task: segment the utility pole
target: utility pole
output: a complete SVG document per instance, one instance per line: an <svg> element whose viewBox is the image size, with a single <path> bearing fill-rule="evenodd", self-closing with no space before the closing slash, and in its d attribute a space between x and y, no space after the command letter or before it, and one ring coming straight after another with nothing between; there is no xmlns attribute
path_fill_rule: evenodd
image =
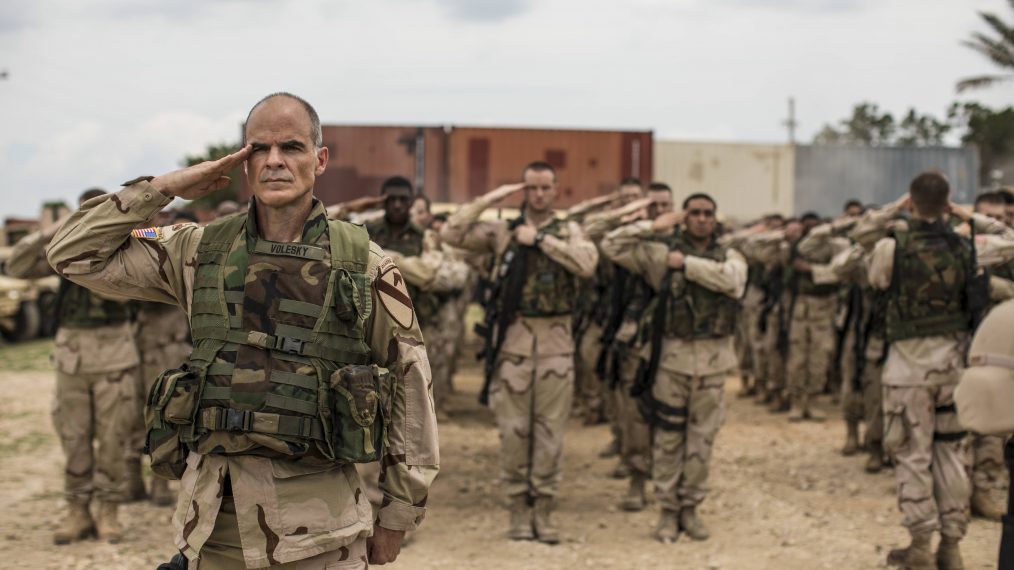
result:
<svg viewBox="0 0 1014 570"><path fill-rule="evenodd" d="M788 132L789 144L794 145L796 144L795 132L799 124L796 119L795 108L795 102L793 97L788 98L788 118L781 123L787 128Z"/></svg>

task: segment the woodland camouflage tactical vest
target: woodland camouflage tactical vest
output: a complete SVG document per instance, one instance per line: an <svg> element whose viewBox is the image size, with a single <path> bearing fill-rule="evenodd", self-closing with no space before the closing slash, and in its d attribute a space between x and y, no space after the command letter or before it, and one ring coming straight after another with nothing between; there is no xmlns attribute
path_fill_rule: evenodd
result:
<svg viewBox="0 0 1014 570"><path fill-rule="evenodd" d="M128 304L104 299L93 293L88 289L61 277L57 298L57 316L59 325L74 328L94 328L109 325L122 323L131 319L131 313Z"/></svg>
<svg viewBox="0 0 1014 570"><path fill-rule="evenodd" d="M423 249L424 230L413 224L407 224L402 232L396 233L389 227L384 219L366 225L370 239L386 250L393 251L408 257L421 256ZM443 301L440 296L434 293L424 292L414 285L406 283L407 288L417 316L421 323L429 323L436 316Z"/></svg>
<svg viewBox="0 0 1014 570"><path fill-rule="evenodd" d="M527 271L518 312L524 317L545 317L572 314L577 293L576 277L561 265L536 248L523 248L513 240L508 248L516 250L515 255L528 250ZM538 230L565 241L568 237L564 220L555 219Z"/></svg>
<svg viewBox="0 0 1014 570"><path fill-rule="evenodd" d="M690 340L725 337L734 333L740 305L739 301L724 294L713 291L685 278L685 272L673 272L669 293L669 307L665 331L666 336ZM726 258L727 248L718 244L714 239L703 253L698 251L689 243L682 233L671 241L671 249L683 252L685 256L694 256L724 262Z"/></svg>
<svg viewBox="0 0 1014 570"><path fill-rule="evenodd" d="M370 350L365 337L365 323L373 308L367 270L370 240L364 228L343 222L328 222L320 204L305 224L301 242L279 243L258 238L253 212L224 218L206 227L198 249L191 318L194 350L186 366L163 374L149 395L147 414L153 469L159 457L177 462L168 469L160 464L161 474L182 472L178 456L173 456L171 432L175 429L180 445L200 453L249 454L323 464L378 460L384 443L395 379L377 366L369 367Z"/></svg>
<svg viewBox="0 0 1014 570"><path fill-rule="evenodd" d="M891 287L889 291L886 320L887 340L891 342L912 338L939 335L968 330L970 321L966 300L965 289L971 262L970 242L955 233L943 222L930 223L913 220L908 230L896 230L893 236L896 242Z"/></svg>

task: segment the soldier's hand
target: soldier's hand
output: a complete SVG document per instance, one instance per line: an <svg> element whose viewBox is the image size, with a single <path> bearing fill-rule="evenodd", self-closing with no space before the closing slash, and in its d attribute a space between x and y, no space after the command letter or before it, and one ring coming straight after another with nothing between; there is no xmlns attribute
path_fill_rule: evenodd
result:
<svg viewBox="0 0 1014 570"><path fill-rule="evenodd" d="M948 211L957 217L961 220L965 222L969 222L972 218L972 211L966 207L960 206L952 202L949 202Z"/></svg>
<svg viewBox="0 0 1014 570"><path fill-rule="evenodd" d="M535 244L535 241L538 231L534 226L527 224L523 224L514 229L514 236L518 243L527 246L531 246Z"/></svg>
<svg viewBox="0 0 1014 570"><path fill-rule="evenodd" d="M495 203L500 201L520 191L526 187L525 183L517 183L511 184L503 185L490 192L486 195L487 199Z"/></svg>
<svg viewBox="0 0 1014 570"><path fill-rule="evenodd" d="M906 193L893 203L890 205L899 211L910 210L911 208L911 197L909 193Z"/></svg>
<svg viewBox="0 0 1014 570"><path fill-rule="evenodd" d="M387 529L375 524L373 534L367 541L367 552L368 562L371 564L381 565L395 561L399 554L402 542L405 532Z"/></svg>
<svg viewBox="0 0 1014 570"><path fill-rule="evenodd" d="M236 152L214 161L207 161L153 178L149 183L158 190L169 197L179 197L189 200L197 199L208 194L213 191L227 187L231 180L225 174L243 163L251 152L251 145L247 145Z"/></svg>
<svg viewBox="0 0 1014 570"><path fill-rule="evenodd" d="M675 250L668 253L667 262L667 267L674 269L679 269L683 268L685 259L684 255L681 251Z"/></svg>
<svg viewBox="0 0 1014 570"><path fill-rule="evenodd" d="M614 210L614 214L622 217L635 212L646 209L653 201L651 197L646 197L635 200L632 202Z"/></svg>
<svg viewBox="0 0 1014 570"><path fill-rule="evenodd" d="M366 196L347 201L341 204L348 212L357 213L367 210L380 207L384 204L385 196L378 195L374 196Z"/></svg>
<svg viewBox="0 0 1014 570"><path fill-rule="evenodd" d="M620 222L623 224L627 224L643 219L647 218L647 211L642 208L632 213L625 215L620 218Z"/></svg>
<svg viewBox="0 0 1014 570"><path fill-rule="evenodd" d="M654 231L659 232L666 231L682 222L685 214L681 211L672 211L658 216L654 221L652 225Z"/></svg>

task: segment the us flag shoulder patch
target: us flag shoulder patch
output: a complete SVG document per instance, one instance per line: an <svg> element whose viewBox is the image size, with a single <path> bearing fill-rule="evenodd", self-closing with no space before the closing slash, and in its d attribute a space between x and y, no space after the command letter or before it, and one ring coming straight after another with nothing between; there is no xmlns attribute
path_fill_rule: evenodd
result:
<svg viewBox="0 0 1014 570"><path fill-rule="evenodd" d="M156 227L149 227L151 228L136 229L132 230L131 234L134 237L141 239L158 240L161 236L160 228Z"/></svg>

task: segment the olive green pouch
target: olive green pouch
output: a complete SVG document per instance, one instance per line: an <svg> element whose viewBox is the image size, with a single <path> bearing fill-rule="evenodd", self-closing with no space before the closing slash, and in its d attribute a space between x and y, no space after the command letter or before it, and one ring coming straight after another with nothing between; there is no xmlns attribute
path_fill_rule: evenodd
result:
<svg viewBox="0 0 1014 570"><path fill-rule="evenodd" d="M367 463L380 460L386 445L387 431L391 413L391 375L387 370L374 365L348 365L331 373L330 380L332 408L332 437L335 459L340 462Z"/></svg>
<svg viewBox="0 0 1014 570"><path fill-rule="evenodd" d="M168 479L179 479L185 470L185 465L188 449L182 440L183 432L191 432L200 396L202 374L184 364L181 368L168 370L162 373L153 384L146 401L144 413L147 432L144 452L150 456L152 470L156 475Z"/></svg>

